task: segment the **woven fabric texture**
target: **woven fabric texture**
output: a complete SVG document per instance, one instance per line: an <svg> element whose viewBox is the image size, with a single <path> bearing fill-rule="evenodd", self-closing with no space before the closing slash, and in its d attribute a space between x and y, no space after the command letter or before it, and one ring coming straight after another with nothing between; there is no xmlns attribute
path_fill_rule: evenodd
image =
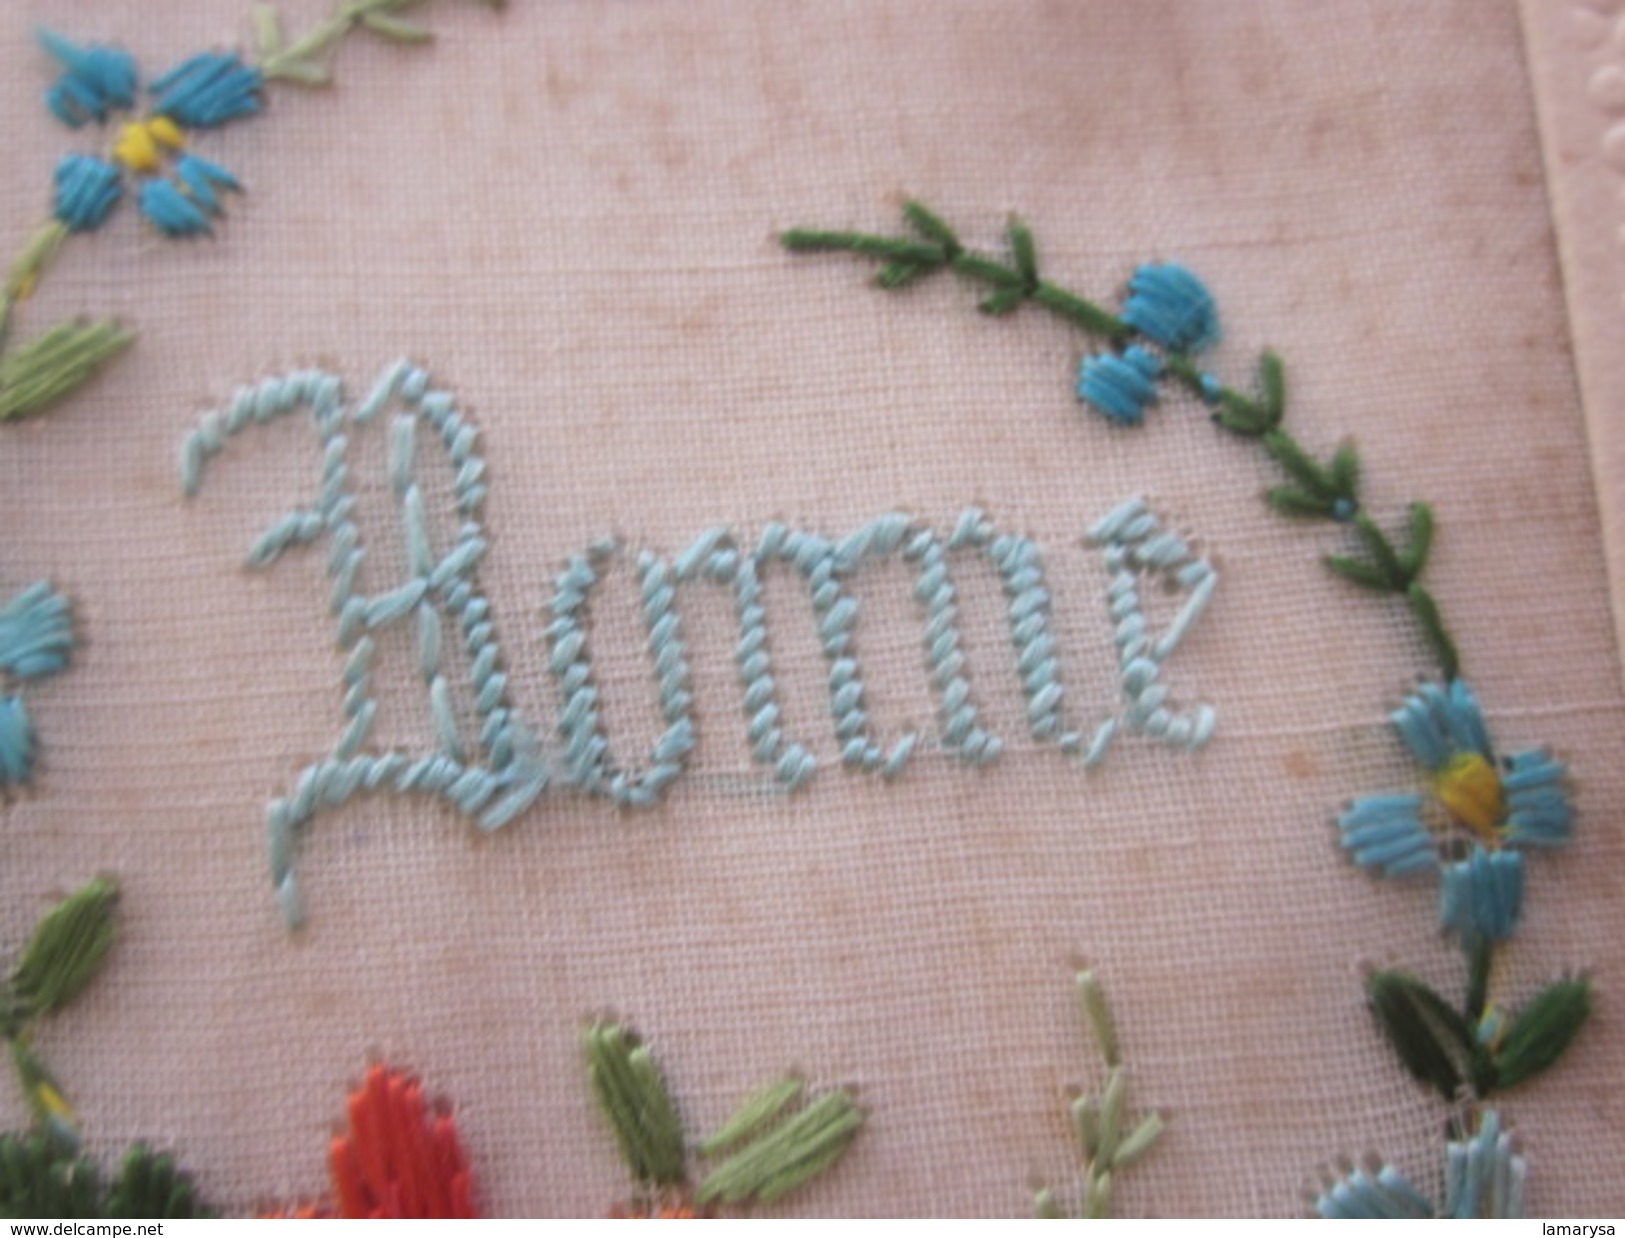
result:
<svg viewBox="0 0 1625 1238"><path fill-rule="evenodd" d="M1501 747L1549 746L1571 766L1580 826L1569 850L1531 858L1525 914L1495 984L1514 999L1569 969L1590 969L1601 1011L1559 1068L1500 1103L1530 1156L1532 1215L1617 1210L1625 1136L1624 986L1625 704L1517 14L1511 3L980 3L935 1L436 4L432 49L348 39L330 92L277 88L262 116L195 139L245 185L208 241L161 240L126 202L98 234L73 239L15 327L23 335L71 313L115 313L142 333L134 350L49 416L0 431L0 588L48 577L74 597L81 641L71 672L28 689L45 752L33 788L0 811L0 939L18 943L51 896L100 871L123 883L123 936L102 978L37 1040L104 1153L141 1137L175 1149L230 1208L316 1195L344 1092L375 1058L412 1069L454 1102L488 1213L601 1213L629 1187L584 1083L578 1031L595 1014L621 1014L653 1038L691 1130L711 1129L750 1088L788 1067L856 1087L871 1120L837 1170L776 1208L788 1214L1023 1214L1033 1184L1074 1181L1066 1089L1099 1081L1069 974L1087 959L1117 1010L1136 1104L1172 1115L1164 1144L1119 1186L1123 1214L1295 1214L1323 1165L1376 1151L1431 1188L1442 1162L1444 1107L1403 1076L1361 1005L1363 969L1404 965L1459 993L1460 951L1437 934L1434 886L1369 880L1339 854L1333 816L1350 797L1419 785L1420 774L1384 720L1431 662L1403 608L1338 582L1317 563L1345 534L1278 518L1260 500L1273 466L1182 398L1121 431L1076 403L1071 384L1089 339L1032 308L990 321L952 276L882 296L865 261L787 256L774 237L796 224L893 232L905 197L927 201L979 248L997 249L1010 211L1032 225L1046 275L1113 308L1136 263L1180 260L1214 291L1227 335L1212 367L1239 386L1266 345L1287 360L1294 432L1324 454L1351 435L1366 460L1366 502L1389 525L1413 498L1433 501L1441 530L1430 577ZM342 684L320 545L252 574L240 566L254 535L318 486L319 445L302 418L235 438L188 501L174 463L181 437L240 384L307 365L340 373L353 400L399 355L425 364L479 426L490 471L484 584L504 643L515 705L552 737L546 606L564 560L608 534L671 555L718 523L753 537L771 520L836 536L894 510L948 534L965 506L1042 545L1069 708L1085 727L1118 706L1104 563L1081 532L1126 496L1140 493L1218 567L1218 594L1166 672L1176 699L1216 705L1218 734L1195 756L1126 735L1093 772L1026 736L997 574L970 555L954 560L973 680L1007 752L979 771L925 745L895 782L841 769L805 587L787 570L770 575L766 600L787 721L822 766L792 797L749 759L726 592L698 585L681 595L701 738L689 773L660 808L635 814L561 789L489 838L438 800L372 796L316 818L299 856L310 924L290 937L267 882L263 811L340 733ZM0 19L0 105L11 151L0 179L0 238L12 253L47 210L54 160L106 141L56 124L39 101L52 73L33 28L125 46L148 72L249 38L245 3L25 0ZM895 559L853 580L876 733L937 732L909 571ZM590 602L595 655L617 752L640 761L659 729L625 558ZM379 745L433 748L409 640L381 642ZM381 421L353 440L374 586L399 572ZM326 15L319 0L286 0L292 29ZM1 1088L0 1119L27 1121L14 1089ZM431 494L437 538L455 528Z"/></svg>

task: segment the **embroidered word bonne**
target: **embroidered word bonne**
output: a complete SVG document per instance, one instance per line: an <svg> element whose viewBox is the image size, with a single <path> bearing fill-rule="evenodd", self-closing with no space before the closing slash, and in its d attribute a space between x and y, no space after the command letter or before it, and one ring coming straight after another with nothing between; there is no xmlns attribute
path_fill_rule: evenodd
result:
<svg viewBox="0 0 1625 1238"><path fill-rule="evenodd" d="M605 542L569 558L552 595L548 668L558 687L560 752L550 753L512 705L492 608L478 587L476 569L488 546L478 517L488 487L476 429L461 417L449 392L431 389L427 372L402 361L387 369L364 400L348 408L337 376L306 370L241 389L227 408L205 414L181 446L182 485L196 494L209 462L235 434L301 407L309 408L322 450L316 495L277 519L251 546L247 566L263 570L289 549L326 538L329 600L344 661L343 729L330 756L304 768L288 798L273 800L267 810L271 872L283 913L291 926L303 918L292 864L297 833L319 812L364 791L437 794L489 831L511 822L552 785L564 784L636 809L654 806L685 770L695 741L690 675L677 600L679 589L708 586L729 591L739 627L735 658L750 751L785 791L803 787L819 766L809 746L786 735L776 682L762 580L775 564L803 579L826 662L830 714L842 764L890 780L927 740L917 732L883 743L870 724L863 670L853 639L860 607L844 583L865 564L899 554L914 572L913 592L923 618L924 659L941 724L933 746L975 766L997 759L1005 744L980 720L958 629L958 600L949 569L953 552L984 554L998 571L1030 736L1093 767L1124 728L1185 752L1200 749L1214 733L1214 708L1172 709L1160 670L1210 602L1218 576L1136 498L1123 503L1089 531L1113 575L1107 601L1124 701L1087 735L1072 722L1057 668L1050 599L1037 543L998 532L981 510L966 510L946 540L902 514L883 515L839 540L770 523L750 545L722 527L709 530L669 561L643 549L632 560L664 729L641 767L616 754L603 720L584 618L587 603L617 545ZM363 594L356 589L363 556L347 454L350 436L391 406L387 472L404 542L406 577L384 593ZM378 709L371 687L377 632L410 624L437 750L421 754L364 751ZM457 531L448 549L436 549L416 471L419 434L424 433L449 460ZM467 655L463 684L479 727L475 744L466 743L442 659L449 624ZM1189 594L1160 636L1148 629L1138 592L1149 575Z"/></svg>

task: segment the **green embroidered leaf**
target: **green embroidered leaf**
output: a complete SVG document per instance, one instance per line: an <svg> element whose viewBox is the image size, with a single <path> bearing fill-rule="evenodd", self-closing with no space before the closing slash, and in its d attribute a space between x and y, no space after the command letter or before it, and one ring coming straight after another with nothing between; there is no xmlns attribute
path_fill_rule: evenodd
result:
<svg viewBox="0 0 1625 1238"><path fill-rule="evenodd" d="M1284 431L1273 429L1264 434L1263 443L1267 452L1303 490L1321 499L1330 500L1338 496L1329 474L1315 461Z"/></svg>
<svg viewBox="0 0 1625 1238"><path fill-rule="evenodd" d="M1389 587L1393 592L1404 592L1411 582L1412 576L1405 569L1385 534L1369 516L1362 512L1354 520L1354 528L1369 551L1376 565L1388 579Z"/></svg>
<svg viewBox="0 0 1625 1238"><path fill-rule="evenodd" d="M1035 1193L1034 1200L1034 1211L1036 1219L1064 1219L1066 1215L1051 1191L1046 1187Z"/></svg>
<svg viewBox="0 0 1625 1238"><path fill-rule="evenodd" d="M1266 494L1267 503L1280 514L1296 517L1330 518L1333 508L1332 501L1314 497L1295 487L1289 486L1272 487Z"/></svg>
<svg viewBox="0 0 1625 1238"><path fill-rule="evenodd" d="M1493 1055L1497 1086L1510 1088L1547 1069L1557 1062L1591 1014L1590 985L1588 978L1581 977L1557 982L1547 987L1514 1015Z"/></svg>
<svg viewBox="0 0 1625 1238"><path fill-rule="evenodd" d="M797 1078L786 1078L763 1088L746 1101L725 1123L719 1130L700 1144L698 1150L702 1156L712 1157L756 1134L803 1094L804 1084Z"/></svg>
<svg viewBox="0 0 1625 1238"><path fill-rule="evenodd" d="M946 223L922 204L915 201L908 201L903 208L904 219L927 239L936 242L942 246L950 258L957 256L962 247L956 235Z"/></svg>
<svg viewBox="0 0 1625 1238"><path fill-rule="evenodd" d="M716 1199L731 1203L755 1200L766 1202L779 1197L821 1173L841 1157L864 1122L864 1115L844 1089L822 1095L802 1110L722 1163L700 1186L695 1197L700 1204Z"/></svg>
<svg viewBox="0 0 1625 1238"><path fill-rule="evenodd" d="M1273 352L1267 350L1261 354L1258 366L1258 374L1262 411L1270 428L1278 425L1284 416L1286 404L1286 390L1284 374L1284 364L1279 356Z"/></svg>
<svg viewBox="0 0 1625 1238"><path fill-rule="evenodd" d="M85 1219L178 1219L211 1218L218 1215L199 1197L190 1177L176 1168L171 1157L156 1154L138 1145L129 1151L111 1188L104 1189L99 1169L91 1159L67 1151L44 1134L0 1134L0 1216L8 1218Z"/></svg>
<svg viewBox="0 0 1625 1238"><path fill-rule="evenodd" d="M1028 286L1036 285L1038 281L1036 251L1035 241L1031 230L1013 216L1008 225L1007 234L1015 266Z"/></svg>
<svg viewBox="0 0 1625 1238"><path fill-rule="evenodd" d="M1101 1140L1101 1104L1098 1097L1086 1094L1078 1097L1071 1103L1070 1112L1074 1133L1086 1160L1093 1160L1099 1155Z"/></svg>
<svg viewBox="0 0 1625 1238"><path fill-rule="evenodd" d="M10 981L10 988L30 1018L48 1014L72 1000L94 978L115 938L113 913L118 897L116 886L106 880L93 880L74 892L41 919Z"/></svg>
<svg viewBox="0 0 1625 1238"><path fill-rule="evenodd" d="M978 310L991 316L1003 316L1015 310L1026 300L1027 294L1024 288L1009 288L999 290L978 303Z"/></svg>
<svg viewBox="0 0 1625 1238"><path fill-rule="evenodd" d="M1075 984L1082 1009L1107 1067L1112 1068L1120 1065L1120 1052L1114 1023L1103 991L1092 971L1085 969L1075 975Z"/></svg>
<svg viewBox="0 0 1625 1238"><path fill-rule="evenodd" d="M1115 1171L1132 1164L1151 1150L1164 1129L1164 1122L1160 1114L1153 1112L1140 1123L1138 1127L1119 1143L1111 1158L1110 1167Z"/></svg>
<svg viewBox="0 0 1625 1238"><path fill-rule="evenodd" d="M686 1157L681 1128L665 1084L647 1048L637 1045L622 1026L600 1024L589 1028L585 1036L590 1081L601 1108L615 1133L623 1158L637 1181L654 1186L673 1186L684 1181Z"/></svg>
<svg viewBox="0 0 1625 1238"><path fill-rule="evenodd" d="M1335 495L1352 503L1357 503L1360 472L1360 459L1356 448L1351 442L1345 442L1335 452L1329 468L1329 480Z"/></svg>
<svg viewBox="0 0 1625 1238"><path fill-rule="evenodd" d="M190 1176L177 1168L171 1156L155 1153L141 1145L135 1145L126 1155L108 1194L105 1215L111 1218L207 1219L217 1214L199 1195Z"/></svg>
<svg viewBox="0 0 1625 1238"><path fill-rule="evenodd" d="M1407 594L1414 615L1421 626L1425 637L1440 663L1443 677L1448 681L1459 677L1459 655L1453 640L1446 630L1436 601L1420 582L1416 581L1409 586Z"/></svg>
<svg viewBox="0 0 1625 1238"><path fill-rule="evenodd" d="M96 322L62 324L0 359L0 421L11 420L41 411L88 380L99 366L126 348L136 338L110 319Z"/></svg>
<svg viewBox="0 0 1625 1238"><path fill-rule="evenodd" d="M103 1216L103 1193L98 1169L91 1160L64 1151L61 1146L43 1134L20 1135L9 1133L0 1136L0 1215L8 1219L96 1219Z"/></svg>
<svg viewBox="0 0 1625 1238"><path fill-rule="evenodd" d="M931 269L913 262L892 262L884 266L877 274L876 281L883 289L892 290L900 288Z"/></svg>
<svg viewBox="0 0 1625 1238"><path fill-rule="evenodd" d="M255 31L257 49L262 57L274 56L281 52L284 46L281 18L279 10L273 4L257 4L252 8L251 15Z"/></svg>
<svg viewBox="0 0 1625 1238"><path fill-rule="evenodd" d="M431 41L433 37L431 30L417 24L390 17L381 12L372 12L363 15L360 20L367 29L395 41L410 43L421 43Z"/></svg>
<svg viewBox="0 0 1625 1238"><path fill-rule="evenodd" d="M1481 1055L1472 1031L1464 1018L1418 978L1405 973L1377 971L1368 977L1366 984L1371 1010L1401 1061L1416 1079L1435 1088L1448 1100L1452 1100L1475 1073L1475 1059Z"/></svg>
<svg viewBox="0 0 1625 1238"><path fill-rule="evenodd" d="M1400 558L1402 565L1413 578L1421 574L1427 563L1433 539L1434 524L1431 507L1426 502L1416 502L1410 506L1408 546Z"/></svg>
<svg viewBox="0 0 1625 1238"><path fill-rule="evenodd" d="M1386 575L1372 565L1350 557L1337 555L1329 555L1324 560L1330 570L1356 584L1380 593L1388 593L1392 591L1390 582Z"/></svg>
<svg viewBox="0 0 1625 1238"><path fill-rule="evenodd" d="M1223 428L1240 436L1257 437L1268 432L1274 426L1267 412L1252 401L1226 388L1219 396L1219 405L1213 419Z"/></svg>

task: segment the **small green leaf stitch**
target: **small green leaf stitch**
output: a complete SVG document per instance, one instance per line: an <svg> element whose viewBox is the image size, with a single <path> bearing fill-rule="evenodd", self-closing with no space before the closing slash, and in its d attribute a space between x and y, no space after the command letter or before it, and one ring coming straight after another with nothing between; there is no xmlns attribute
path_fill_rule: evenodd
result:
<svg viewBox="0 0 1625 1238"><path fill-rule="evenodd" d="M1048 1187L1035 1193L1034 1212L1040 1219L1058 1219L1069 1216L1100 1218L1109 1216L1113 1183L1125 1169L1146 1155L1155 1145L1166 1123L1156 1111L1140 1119L1131 1130L1126 1130L1128 1071L1121 1063L1116 1030L1103 992L1091 970L1082 970L1074 977L1080 1005L1107 1070L1105 1086L1100 1093L1079 1095L1070 1106L1071 1123L1083 1157L1083 1176L1075 1208L1070 1212Z"/></svg>
<svg viewBox="0 0 1625 1238"><path fill-rule="evenodd" d="M95 880L75 891L41 919L17 966L0 989L0 1024L19 1082L40 1129L68 1151L77 1147L78 1137L75 1115L52 1077L30 1045L33 1025L39 1019L62 1008L84 989L98 972L113 941L117 889L107 880Z"/></svg>
<svg viewBox="0 0 1625 1238"><path fill-rule="evenodd" d="M1435 1088L1446 1100L1455 1101L1463 1088L1472 1080L1475 1087L1484 1080L1483 1054L1467 1021L1421 980L1403 972L1379 971L1368 976L1366 986L1372 1012L1402 1063L1415 1078Z"/></svg>
<svg viewBox="0 0 1625 1238"><path fill-rule="evenodd" d="M802 1080L785 1077L755 1092L697 1149L703 1158L726 1157L691 1191L683 1133L673 1103L651 1053L620 1025L601 1023L590 1027L585 1036L590 1082L638 1188L627 1215L680 1217L695 1215L694 1206L771 1202L813 1179L840 1159L864 1123L864 1114L845 1089L836 1089L808 1098Z"/></svg>
<svg viewBox="0 0 1625 1238"><path fill-rule="evenodd" d="M1492 1053L1497 1087L1504 1089L1513 1087L1554 1065L1578 1033L1591 1013L1590 982L1582 977L1555 982L1534 997L1511 1018Z"/></svg>
<svg viewBox="0 0 1625 1238"><path fill-rule="evenodd" d="M115 936L113 913L119 896L113 883L99 879L87 883L42 917L10 980L10 991L25 1022L57 1011L80 993L98 972Z"/></svg>

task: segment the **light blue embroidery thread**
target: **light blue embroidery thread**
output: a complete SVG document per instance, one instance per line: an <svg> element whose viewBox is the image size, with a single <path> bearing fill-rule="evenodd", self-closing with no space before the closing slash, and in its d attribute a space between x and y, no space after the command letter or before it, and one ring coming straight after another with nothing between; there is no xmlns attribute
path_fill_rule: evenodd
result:
<svg viewBox="0 0 1625 1238"><path fill-rule="evenodd" d="M1106 566L1112 577L1106 598L1119 660L1119 681L1127 706L1123 713L1100 724L1084 756L1085 765L1093 766L1102 760L1116 734L1124 727L1181 751L1199 751L1211 738L1218 718L1212 705L1199 704L1189 711L1177 712L1167 706L1168 688L1161 681L1161 669L1208 607L1217 586L1218 574L1177 535L1162 530L1142 497L1126 500L1088 530L1085 541L1103 547ZM1141 572L1162 575L1190 594L1166 630L1156 638L1149 632L1139 598Z"/></svg>
<svg viewBox="0 0 1625 1238"><path fill-rule="evenodd" d="M0 608L0 673L10 680L27 681L60 673L68 664L73 642L71 611L67 599L45 582L37 582L21 591ZM20 692L0 694L0 791L29 783L39 747L33 725Z"/></svg>
<svg viewBox="0 0 1625 1238"><path fill-rule="evenodd" d="M946 542L902 513L883 514L840 540L770 522L748 550L726 528L711 528L669 561L646 549L635 552L633 567L663 729L641 769L621 766L604 723L586 621L591 593L624 547L609 539L570 557L554 581L547 627L548 670L557 687L559 752L551 757L513 708L491 608L474 575L488 545L478 516L488 488L476 428L463 420L450 393L431 388L428 372L404 360L391 366L348 414L337 376L305 370L240 389L226 409L205 413L180 446L182 489L196 495L209 464L234 435L307 407L321 446L318 494L275 519L251 544L244 565L264 571L289 549L327 538L328 602L341 655L343 726L330 756L301 770L289 795L270 802L266 814L271 876L284 917L295 928L304 916L293 866L298 836L318 812L365 790L437 794L487 831L507 825L555 781L633 809L656 806L686 769L696 741L691 676L677 602L680 589L704 583L730 589L739 629L735 658L750 754L786 793L804 786L820 765L810 746L785 735L762 580L773 563L792 567L805 586L826 668L830 718L841 761L846 767L894 779L927 741L918 731L884 743L873 733L855 630L861 608L846 583L867 564L898 555L916 571L912 591L922 619L922 654L937 702L939 749L975 766L998 759L1005 742L981 724L958 628L958 602L948 560L956 551L988 557L999 575L1029 734L1093 767L1122 728L1186 752L1200 749L1212 735L1215 713L1207 704L1181 714L1169 706L1160 668L1204 610L1217 580L1210 566L1159 525L1142 498L1120 506L1090 531L1114 579L1107 601L1119 653L1124 710L1098 728L1090 746L1067 718L1040 550L1029 538L1000 533L979 508L963 512ZM395 402L404 408L388 420L386 472L401 531L405 577L383 592L364 594L357 587L366 555L355 516L345 430L365 427ZM420 755L364 752L379 708L371 687L379 632L410 624L434 751ZM417 472L420 432L437 444L451 466L457 530L449 549L437 550ZM1190 592L1184 609L1159 637L1148 630L1134 586L1141 573L1164 574ZM473 746L465 738L444 661L450 621L469 663L464 679L478 733Z"/></svg>

